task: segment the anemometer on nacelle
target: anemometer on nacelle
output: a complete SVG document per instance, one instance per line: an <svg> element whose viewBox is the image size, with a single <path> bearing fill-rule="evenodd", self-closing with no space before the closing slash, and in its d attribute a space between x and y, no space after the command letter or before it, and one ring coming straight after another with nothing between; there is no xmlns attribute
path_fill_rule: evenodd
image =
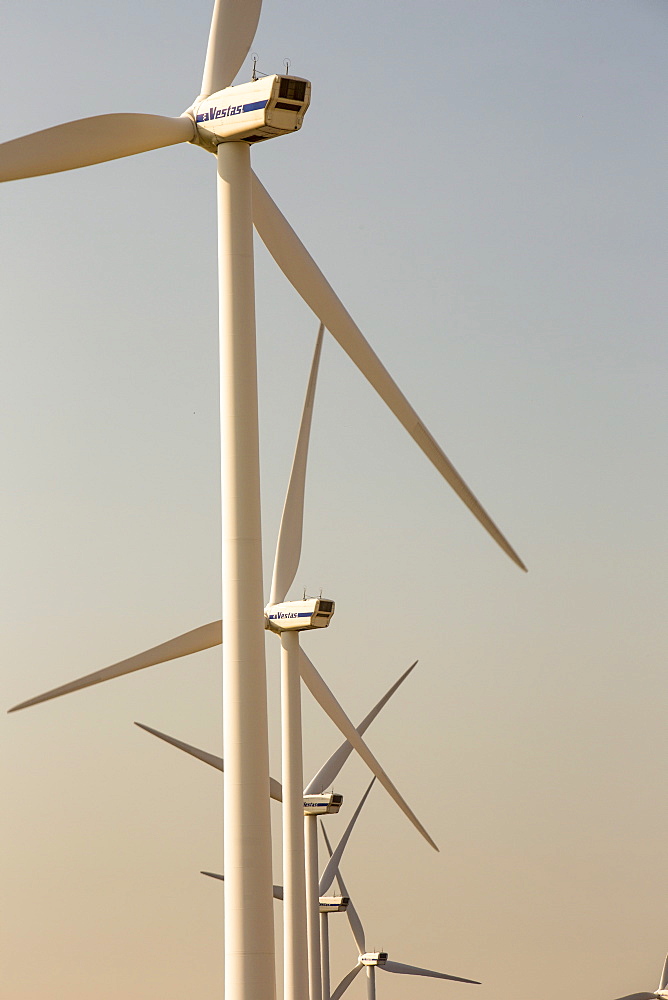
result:
<svg viewBox="0 0 668 1000"><path fill-rule="evenodd" d="M196 125L198 138L203 146L214 148L222 142L242 140L251 144L301 129L303 117L310 103L311 83L305 79L288 76L272 75L240 85L226 88L193 105L190 110Z"/></svg>

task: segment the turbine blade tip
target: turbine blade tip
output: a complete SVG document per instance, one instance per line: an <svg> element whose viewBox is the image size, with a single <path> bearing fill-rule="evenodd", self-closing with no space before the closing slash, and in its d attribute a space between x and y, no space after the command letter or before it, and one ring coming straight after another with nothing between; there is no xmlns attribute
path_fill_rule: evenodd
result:
<svg viewBox="0 0 668 1000"><path fill-rule="evenodd" d="M41 699L35 698L27 700L12 707L7 710L7 714L9 714L18 711L36 704L40 703Z"/></svg>

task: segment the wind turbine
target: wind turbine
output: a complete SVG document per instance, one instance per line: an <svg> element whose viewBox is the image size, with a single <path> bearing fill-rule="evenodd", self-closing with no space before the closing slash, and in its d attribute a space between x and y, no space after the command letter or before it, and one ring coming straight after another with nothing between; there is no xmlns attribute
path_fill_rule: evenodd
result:
<svg viewBox="0 0 668 1000"><path fill-rule="evenodd" d="M316 1000L320 978L320 957L317 951L318 929L317 850L314 857L313 838L317 844L317 831L308 822L311 816L317 824L317 814L339 810L330 800L309 806L303 795L301 699L301 676L309 687L322 681L299 644L301 631L329 625L335 602L319 599L314 602L285 602L287 594L294 580L301 556L307 459L317 376L324 332L320 324L278 536L269 603L265 609L268 627L281 636L281 719L283 778L283 807L284 939L284 995L295 1000L306 999ZM406 806L375 761L374 773L432 847L436 845L417 818ZM358 729L347 733L339 720L339 726L352 744L360 738ZM308 833L313 828L305 863L305 826ZM330 718L337 721L330 705Z"/></svg>
<svg viewBox="0 0 668 1000"><path fill-rule="evenodd" d="M318 879L317 824L318 815L337 812L342 800L341 796L320 794L336 780L353 749L352 744L346 739L322 766L303 790L303 811L307 848L305 865L302 855L302 864L306 877L306 892L307 918L306 935L308 951L309 997L313 1000L320 995L321 965L319 915L322 911L321 897L331 883L333 877L329 877L325 886L325 873ZM224 759L186 743L141 723L135 723L142 729L222 772L224 768ZM363 734L417 664L413 663L385 693L357 727L358 734ZM280 782L270 777L270 797L279 802L283 802L283 789ZM276 895L276 886L273 887L274 898L284 899L284 887L280 886L280 897ZM352 829L352 823L343 842L342 851Z"/></svg>
<svg viewBox="0 0 668 1000"><path fill-rule="evenodd" d="M349 900L345 911L359 952L358 961L351 971L343 978L330 998L327 984L323 1000L339 1000L362 969L366 970L367 984L367 1000L376 1000L375 973L376 967L390 973L448 980L470 984L480 985L479 982L389 960L387 952L367 952L365 934L361 921L353 904L340 872L336 855L332 850L325 828L321 827L333 869L332 876L336 876L342 894ZM329 964L327 958L326 975L328 985L329 979ZM328 954L328 933L324 931L327 942L327 956ZM326 948L323 943L323 955ZM322 976L325 978L325 968Z"/></svg>
<svg viewBox="0 0 668 1000"><path fill-rule="evenodd" d="M282 270L449 484L499 545L524 570L522 561L469 489L385 369L276 205L250 170L250 145L300 128L309 101L310 83L291 77L268 77L256 86L231 87L254 38L263 0L215 0L200 94L185 112L174 118L142 114L103 115L64 124L0 145L0 180L14 180L67 170L184 142L192 142L217 156L219 257L223 620L224 631L223 672L225 758L230 779L225 784L225 905L229 923L225 939L225 987L227 1000L273 1000L275 987L271 882L271 834L267 791L269 775L260 521L259 463L252 223ZM190 632L191 651L213 645L210 626L205 628L206 646Z"/></svg>
<svg viewBox="0 0 668 1000"><path fill-rule="evenodd" d="M320 1000L321 968L322 959L321 946L322 904L320 900L323 890L318 879L319 862L318 855L318 815L315 810L304 809L304 816L307 917L310 987L313 1000ZM349 741L345 741L312 778L304 790L304 797L316 795L331 787L353 749ZM357 727L357 732L362 735L394 693L416 666L416 660L390 688Z"/></svg>
<svg viewBox="0 0 668 1000"><path fill-rule="evenodd" d="M657 990L653 993L645 992L638 993L619 998L617 1000L668 1000L668 955L667 955L663 966Z"/></svg>

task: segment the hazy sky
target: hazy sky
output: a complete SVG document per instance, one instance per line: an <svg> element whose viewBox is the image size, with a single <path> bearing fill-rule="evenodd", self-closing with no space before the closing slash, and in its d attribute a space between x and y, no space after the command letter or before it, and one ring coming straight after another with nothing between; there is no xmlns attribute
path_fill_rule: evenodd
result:
<svg viewBox="0 0 668 1000"><path fill-rule="evenodd" d="M289 70L313 81L312 104L300 133L255 148L255 168L425 422L529 566L526 577L491 543L330 338L323 356L311 451L303 558L295 587L336 599L334 624L304 644L352 716L360 718L413 658L420 666L369 732L368 741L441 848L436 856L381 790L375 788L344 858L343 872L372 946L402 961L484 981L483 988L378 975L378 1000L462 1000L492 993L497 1000L606 1000L655 987L668 942L666 749L667 417L665 322L667 3L655 0L437 0L318 3L266 0L254 48L262 72ZM5 707L220 616L214 159L184 145L80 171L5 185L0 192L2 327L2 655ZM222 995L223 889L197 872L223 866L220 776L132 726L135 719L216 752L221 749L219 655L213 650L2 719L1 1000L212 1000ZM116 110L179 114L199 92L210 3L24 3L3 6L0 68L3 140L69 119ZM267 581L317 322L257 244L257 294ZM337 733L305 695L305 771L309 777L337 744ZM337 838L367 780L365 768L352 759L336 786L347 802L328 830ZM267 637L273 773L279 777L278 642ZM355 963L356 953L344 917L332 921L334 984ZM275 806L276 880L280 880L279 812ZM364 997L361 976L346 996Z"/></svg>

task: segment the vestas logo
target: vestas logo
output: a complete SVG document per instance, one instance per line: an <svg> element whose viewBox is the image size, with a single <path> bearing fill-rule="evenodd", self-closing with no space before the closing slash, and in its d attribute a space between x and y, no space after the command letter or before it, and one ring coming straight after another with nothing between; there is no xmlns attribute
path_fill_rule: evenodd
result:
<svg viewBox="0 0 668 1000"><path fill-rule="evenodd" d="M246 113L251 111L260 110L264 108L268 102L266 99L261 101L255 102L242 105L230 106L223 108L210 107L208 110L196 116L196 123L202 123Z"/></svg>
<svg viewBox="0 0 668 1000"><path fill-rule="evenodd" d="M310 617L312 613L308 612L299 613L297 612L277 612L277 613L269 615L270 620L295 619L301 617Z"/></svg>

